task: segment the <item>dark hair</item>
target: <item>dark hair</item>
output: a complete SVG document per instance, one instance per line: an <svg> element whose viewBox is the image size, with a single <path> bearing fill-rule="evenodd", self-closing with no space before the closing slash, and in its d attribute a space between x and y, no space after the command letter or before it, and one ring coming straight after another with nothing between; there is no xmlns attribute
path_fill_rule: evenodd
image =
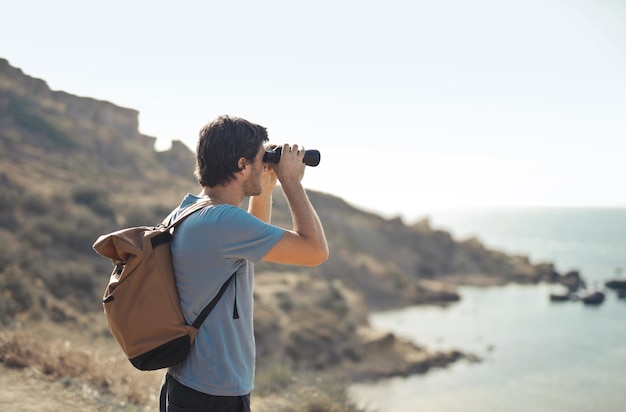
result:
<svg viewBox="0 0 626 412"><path fill-rule="evenodd" d="M196 165L194 174L201 186L212 187L227 183L235 178L235 173L241 170L238 163L241 156L253 163L261 145L269 140L266 128L241 118L224 115L205 125L200 131L196 152Z"/></svg>

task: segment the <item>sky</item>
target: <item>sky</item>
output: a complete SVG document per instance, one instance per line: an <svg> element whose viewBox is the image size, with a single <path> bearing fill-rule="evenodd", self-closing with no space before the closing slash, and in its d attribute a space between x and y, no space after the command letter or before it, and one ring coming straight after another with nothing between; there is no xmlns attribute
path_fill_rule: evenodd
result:
<svg viewBox="0 0 626 412"><path fill-rule="evenodd" d="M105 2L0 0L0 56L31 76L45 80L52 89L107 101L139 111L140 132L157 138L157 149L166 149L172 140L181 140L193 150L201 126L222 114L242 117L267 127L272 143L296 143L322 152L320 166L306 168L305 187L339 196L355 206L389 217L401 216L409 221L440 210L508 206L559 206L626 207L626 0L485 0L285 1L109 1Z"/></svg>

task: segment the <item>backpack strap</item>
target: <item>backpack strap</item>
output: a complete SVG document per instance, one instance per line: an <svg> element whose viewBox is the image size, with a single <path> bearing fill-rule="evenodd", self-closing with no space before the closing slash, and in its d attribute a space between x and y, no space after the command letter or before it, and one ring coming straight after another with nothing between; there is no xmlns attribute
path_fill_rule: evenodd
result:
<svg viewBox="0 0 626 412"><path fill-rule="evenodd" d="M236 275L235 271L225 282L221 287L216 296L205 306L191 326L198 330L202 324L217 304L227 289L229 285ZM173 214L166 218L170 220L166 227L166 233L170 234L171 238L171 229L172 229L183 221L189 216L199 210L209 205L210 201L204 201L202 202L198 202L186 208L181 215L177 216L176 219L172 219ZM236 300L235 302L235 310L236 308Z"/></svg>
<svg viewBox="0 0 626 412"><path fill-rule="evenodd" d="M167 232L173 228L183 221L189 216L199 210L209 205L210 205L210 201L201 201L203 202L198 202L184 209L182 213L174 219L172 219L173 213L165 219L170 221L166 224Z"/></svg>
<svg viewBox="0 0 626 412"><path fill-rule="evenodd" d="M172 220L172 218L174 211L171 212L169 216L165 218L162 224L165 228L162 233L151 238L151 242L153 249L160 245L168 242L172 240L173 233L172 229L183 221L192 214L205 207L211 203L208 201L202 201L204 202L199 202L187 207L176 219Z"/></svg>
<svg viewBox="0 0 626 412"><path fill-rule="evenodd" d="M236 275L236 272L231 275L221 287L218 293L211 301L201 312L191 326L197 329L199 329L201 325L211 312L223 295L231 282Z"/></svg>

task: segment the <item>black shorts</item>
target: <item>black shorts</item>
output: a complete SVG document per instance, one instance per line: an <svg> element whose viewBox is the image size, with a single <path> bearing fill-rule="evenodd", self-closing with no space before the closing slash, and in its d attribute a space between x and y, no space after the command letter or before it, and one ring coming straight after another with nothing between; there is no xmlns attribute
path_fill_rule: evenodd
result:
<svg viewBox="0 0 626 412"><path fill-rule="evenodd" d="M159 403L160 403L160 412L209 412L213 411L226 412L250 412L250 394L239 396L217 396L203 393L190 388L180 383L167 373L162 385Z"/></svg>

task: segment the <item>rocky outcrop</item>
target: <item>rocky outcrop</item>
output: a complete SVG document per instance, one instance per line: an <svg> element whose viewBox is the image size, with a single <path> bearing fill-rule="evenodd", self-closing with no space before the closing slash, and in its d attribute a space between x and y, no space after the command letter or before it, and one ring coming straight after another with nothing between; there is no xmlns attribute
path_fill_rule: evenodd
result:
<svg viewBox="0 0 626 412"><path fill-rule="evenodd" d="M113 130L117 133L126 138L136 138L139 134L138 130L139 124L138 119L139 113L137 110L121 107L109 102L83 97L79 97L60 91L58 92L53 92L53 98L63 106L63 113L70 117L78 120L91 122L102 126L107 129Z"/></svg>
<svg viewBox="0 0 626 412"><path fill-rule="evenodd" d="M31 102L36 102L42 110L62 116L82 124L89 123L96 124L101 128L110 130L126 138L132 138L138 136L138 110L123 108L109 102L85 97L80 97L61 91L52 91L45 81L26 75L18 68L12 67L7 60L0 58L0 92L5 101L8 95L19 96ZM86 134L85 139L95 135Z"/></svg>
<svg viewBox="0 0 626 412"><path fill-rule="evenodd" d="M462 359L474 362L480 361L476 356L465 354L457 350L453 350L445 352L439 351L432 352L418 346L407 340L402 339L389 332L363 327L356 332L361 344L361 358L359 362L343 362L331 368L331 372L341 378L349 378L355 380L374 380L387 377L402 376L408 376L414 374L423 374L434 368L442 368Z"/></svg>
<svg viewBox="0 0 626 412"><path fill-rule="evenodd" d="M35 161L44 156L50 161L72 171L73 175L80 172L88 174L98 168L106 171L109 178L116 175L122 179L115 185L124 184L130 175L133 180L140 176L162 182L170 179L171 173L178 178L183 176L192 183L193 159L192 152L180 142L174 142L171 150L158 154L154 149L156 138L139 133L138 110L121 107L106 101L72 95L63 91L52 91L44 81L24 74L20 69L12 67L6 59L0 59L0 148L14 154L15 158L27 158Z"/></svg>
<svg viewBox="0 0 626 412"><path fill-rule="evenodd" d="M13 67L6 59L0 58L0 89L16 91L20 89L23 93L42 98L47 100L51 98L52 93L46 82L40 79L34 78L23 73L21 69Z"/></svg>
<svg viewBox="0 0 626 412"><path fill-rule="evenodd" d="M477 359L460 351L432 352L388 332L375 330L369 325L366 305L362 298L338 281L333 281L329 284L326 280L300 274L277 273L269 274L265 273L257 277L255 289L255 331L257 343L257 354L260 360L267 357L288 359L297 368L314 369L343 379L362 380L393 376L404 376L416 373L424 373L434 367L444 367L461 359Z"/></svg>
<svg viewBox="0 0 626 412"><path fill-rule="evenodd" d="M319 270L329 279L339 279L350 287L362 293L371 309L385 309L423 303L437 304L453 302L461 298L456 291L457 285L502 285L508 283L536 283L558 278L559 274L551 263L532 263L527 256L510 255L499 251L486 248L480 240L475 238L456 241L449 232L432 228L429 221L425 219L413 225L406 225L398 218L388 220L374 214L355 209L340 199L318 193L310 193L311 199L324 223L332 252L330 258ZM287 216L275 214L278 224L290 224Z"/></svg>

